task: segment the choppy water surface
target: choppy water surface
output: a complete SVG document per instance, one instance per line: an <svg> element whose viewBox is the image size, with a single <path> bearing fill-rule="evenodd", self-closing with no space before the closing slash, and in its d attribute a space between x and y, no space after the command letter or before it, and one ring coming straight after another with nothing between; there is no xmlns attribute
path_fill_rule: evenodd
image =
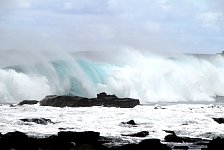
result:
<svg viewBox="0 0 224 150"><path fill-rule="evenodd" d="M211 138L224 135L224 124L219 124L212 119L214 117L224 117L224 108L222 105L206 104L173 104L171 105L141 105L134 108L95 107L65 108L46 107L35 105L28 105L11 107L8 105L0 105L0 132L5 133L13 131L19 131L27 133L28 135L41 136L47 136L52 134L56 134L59 130L59 128L66 128L70 131L96 131L100 132L102 136L120 137L132 141L140 140L139 138L127 137L122 137L121 134L126 134L135 133L141 131L149 131L149 135L145 138L160 138L162 141L166 134L163 130L171 130L176 131L177 135L184 136L206 138ZM34 123L25 123L19 120L25 118L42 118L40 117L51 119L55 124L42 125ZM132 118L138 125L134 127L132 126L122 124L121 122L125 122L131 120Z"/></svg>

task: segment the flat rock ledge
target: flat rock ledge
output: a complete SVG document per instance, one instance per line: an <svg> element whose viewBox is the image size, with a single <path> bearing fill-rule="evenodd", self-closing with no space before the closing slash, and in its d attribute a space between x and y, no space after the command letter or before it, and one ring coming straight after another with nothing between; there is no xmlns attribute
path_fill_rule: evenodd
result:
<svg viewBox="0 0 224 150"><path fill-rule="evenodd" d="M125 98L119 98L115 95L107 95L104 91L103 93L99 93L96 98L88 98L76 96L69 96L65 95L61 96L53 95L47 96L42 100L38 103L42 106L63 107L87 107L96 106L113 107L128 108L132 108L140 104L140 103L139 99Z"/></svg>

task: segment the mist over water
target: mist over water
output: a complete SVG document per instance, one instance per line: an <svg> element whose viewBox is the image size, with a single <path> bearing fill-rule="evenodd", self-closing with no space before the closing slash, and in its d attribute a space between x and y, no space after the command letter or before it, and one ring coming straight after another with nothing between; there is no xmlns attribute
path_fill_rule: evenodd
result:
<svg viewBox="0 0 224 150"><path fill-rule="evenodd" d="M40 100L46 96L52 94L65 95L76 95L90 97L95 97L97 93L104 91L110 94L115 94L120 97L126 97L139 98L141 103L160 102L185 102L214 101L213 97L217 95L224 95L224 58L220 55L174 55L170 56L164 55L144 55L135 51L125 51L116 54L108 52L99 52L73 53L72 55L62 54L53 57L52 55L37 55L29 60L5 62L0 71L0 103L13 103L18 102L24 99L35 99Z"/></svg>

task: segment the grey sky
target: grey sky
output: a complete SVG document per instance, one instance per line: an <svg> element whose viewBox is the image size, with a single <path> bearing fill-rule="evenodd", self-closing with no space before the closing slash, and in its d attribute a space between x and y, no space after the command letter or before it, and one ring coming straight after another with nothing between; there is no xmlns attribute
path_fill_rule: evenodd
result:
<svg viewBox="0 0 224 150"><path fill-rule="evenodd" d="M132 0L0 0L0 50L42 50L47 51L62 50L69 51L92 50L108 50L135 49L143 51L164 52L171 52L215 53L224 50L224 12L223 8L224 4L224 0Z"/></svg>

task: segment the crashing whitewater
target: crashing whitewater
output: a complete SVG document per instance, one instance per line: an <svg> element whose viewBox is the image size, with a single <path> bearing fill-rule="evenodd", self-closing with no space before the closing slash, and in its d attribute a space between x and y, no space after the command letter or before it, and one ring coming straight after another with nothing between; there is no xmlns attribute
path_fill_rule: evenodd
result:
<svg viewBox="0 0 224 150"><path fill-rule="evenodd" d="M114 62L105 60L101 61L74 57L68 61L63 59L32 63L7 66L2 67L0 70L0 103L15 103L25 99L35 99L40 100L47 95L55 94L60 95L74 95L90 97L95 97L97 93L104 91L111 94L115 94L120 97L128 97L139 98L141 103L160 102L181 102L213 101L216 95L224 96L224 57L220 55L203 56L187 55L164 56L152 55L142 55L139 53L129 53L125 60L119 56Z"/></svg>

